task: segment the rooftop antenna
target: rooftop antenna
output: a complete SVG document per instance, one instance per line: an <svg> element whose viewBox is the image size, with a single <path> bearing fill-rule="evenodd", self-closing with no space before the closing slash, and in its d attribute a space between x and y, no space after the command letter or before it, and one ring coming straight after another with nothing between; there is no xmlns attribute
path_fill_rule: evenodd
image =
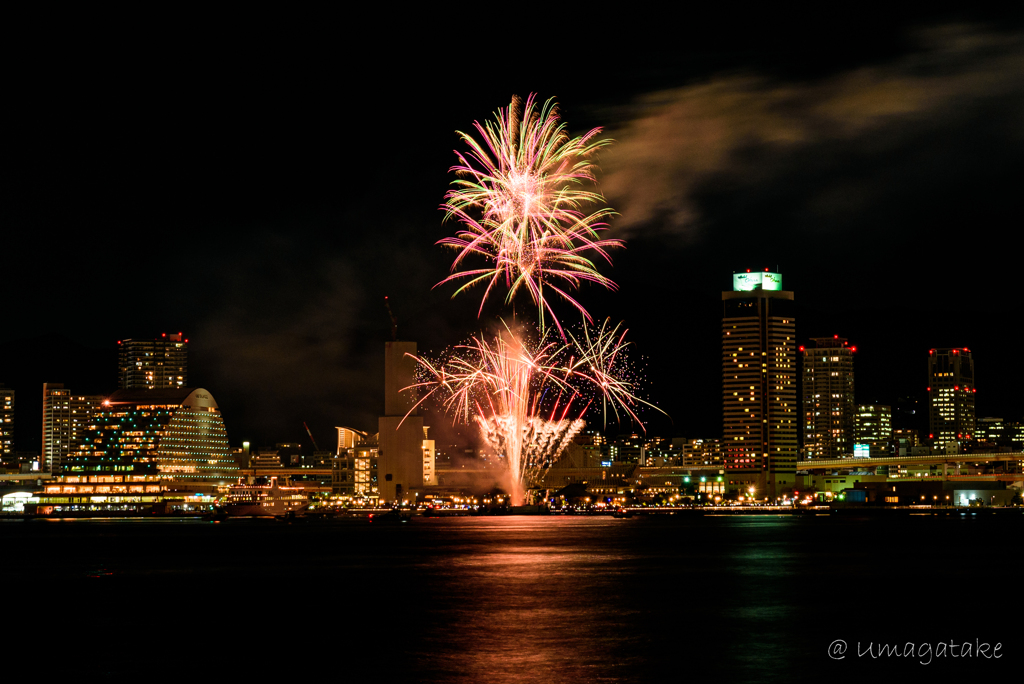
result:
<svg viewBox="0 0 1024 684"><path fill-rule="evenodd" d="M389 305L388 296L385 296L385 305L387 309L391 322L391 335L393 341L397 341L397 330L398 324L397 319L393 313Z"/></svg>

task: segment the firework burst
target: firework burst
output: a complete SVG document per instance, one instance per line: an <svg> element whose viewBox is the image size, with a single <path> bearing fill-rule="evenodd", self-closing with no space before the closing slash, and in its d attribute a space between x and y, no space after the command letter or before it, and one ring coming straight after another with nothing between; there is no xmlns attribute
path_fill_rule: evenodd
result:
<svg viewBox="0 0 1024 684"><path fill-rule="evenodd" d="M614 282L600 273L589 254L611 263L608 249L623 246L622 241L600 237L613 210L604 206L603 195L587 189L595 182L594 154L612 141L598 138L599 127L582 136L570 138L551 98L540 107L531 93L524 106L516 96L507 109L499 109L494 119L474 124L479 140L471 134L458 132L469 151L456 153L458 161L451 169L457 176L445 198L446 219L458 219L461 227L457 234L438 243L458 250L450 276L440 283L461 282L454 296L476 285L485 286L478 315L495 287L505 287L507 303L524 289L538 310L539 326L544 333L546 315L563 331L557 317L545 296L553 292L591 319L584 307L569 293L587 281L613 290ZM466 268L472 256L482 257L487 265L481 268Z"/></svg>
<svg viewBox="0 0 1024 684"><path fill-rule="evenodd" d="M440 401L446 411L464 423L476 422L488 444L504 459L511 475L513 500L522 503L525 490L539 481L585 424L581 417L596 398L640 422L636 412L640 405L652 405L637 396L626 354L625 329L606 320L599 328L583 327L583 332L558 339L543 335L534 343L525 332L506 326L494 337L477 336L451 350L438 362L416 356L421 375L415 388L420 391L421 403L431 397Z"/></svg>

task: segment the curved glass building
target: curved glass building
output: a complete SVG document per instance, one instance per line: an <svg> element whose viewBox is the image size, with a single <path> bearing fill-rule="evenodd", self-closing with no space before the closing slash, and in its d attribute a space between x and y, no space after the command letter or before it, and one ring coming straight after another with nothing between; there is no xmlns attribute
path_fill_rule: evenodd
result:
<svg viewBox="0 0 1024 684"><path fill-rule="evenodd" d="M230 452L223 420L216 402L207 390L200 388L119 390L105 400L88 425L78 451L71 455L63 469L65 473L119 473L158 476L162 479L195 486L224 486L236 482L239 475L237 464Z"/></svg>

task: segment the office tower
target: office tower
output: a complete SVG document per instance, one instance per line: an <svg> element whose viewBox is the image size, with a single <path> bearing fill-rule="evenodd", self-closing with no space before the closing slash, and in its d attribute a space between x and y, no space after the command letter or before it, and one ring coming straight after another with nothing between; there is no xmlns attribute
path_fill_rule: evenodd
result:
<svg viewBox="0 0 1024 684"><path fill-rule="evenodd" d="M728 490L756 497L775 499L794 485L798 446L797 435L797 415L794 301L793 292L781 290L781 276L775 272L753 273L749 272L733 275L733 291L723 292L723 436L722 451Z"/></svg>
<svg viewBox="0 0 1024 684"><path fill-rule="evenodd" d="M973 436L974 440L980 442L985 442L994 445L1009 445L1009 434L1007 422L1001 417L984 417L980 418L976 418L975 429Z"/></svg>
<svg viewBox="0 0 1024 684"><path fill-rule="evenodd" d="M15 467L15 457L13 437L15 423L14 422L15 391L0 384L0 464L4 467Z"/></svg>
<svg viewBox="0 0 1024 684"><path fill-rule="evenodd" d="M64 472L157 474L169 481L182 483L192 491L211 493L238 480L238 466L229 448L223 419L216 402L207 390L199 388L120 390L105 399L92 418L77 450L66 461Z"/></svg>
<svg viewBox="0 0 1024 684"><path fill-rule="evenodd" d="M147 389L162 388L169 389L187 387L187 358L188 342L181 333L169 335L165 333L161 337L153 340L127 339L118 342L119 371L118 382L119 389Z"/></svg>
<svg viewBox="0 0 1024 684"><path fill-rule="evenodd" d="M95 412L99 409L104 397L99 395L86 395L74 394L61 383L44 383L43 388L42 450L40 468L55 475L59 474L67 463L70 454L74 453L80 446L85 432Z"/></svg>
<svg viewBox="0 0 1024 684"><path fill-rule="evenodd" d="M892 425L892 413L891 406L873 404L869 405L857 405L855 410L854 431L854 456L864 456L876 458L890 455L890 444L893 436ZM868 453L858 453L859 448L864 448Z"/></svg>
<svg viewBox="0 0 1024 684"><path fill-rule="evenodd" d="M965 440L971 439L975 428L975 386L973 360L969 349L965 348L930 349L928 368L929 435L934 447L943 449L955 443L956 447Z"/></svg>
<svg viewBox="0 0 1024 684"><path fill-rule="evenodd" d="M848 346L845 338L834 336L830 338L813 338L809 346L800 348L802 359L802 399L804 443L804 455L806 459L832 459L852 456L854 443L854 377L853 354L857 348Z"/></svg>

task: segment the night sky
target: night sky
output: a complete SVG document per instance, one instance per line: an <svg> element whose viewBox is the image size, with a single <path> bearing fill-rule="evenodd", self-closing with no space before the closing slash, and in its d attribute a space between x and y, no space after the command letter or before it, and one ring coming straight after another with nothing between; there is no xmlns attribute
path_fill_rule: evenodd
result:
<svg viewBox="0 0 1024 684"><path fill-rule="evenodd" d="M399 320L399 336L434 351L461 340L503 312L495 305L476 321L477 294L450 299L452 287L430 288L446 276L452 255L433 244L456 229L439 212L461 131L505 105L513 93L556 97L573 133L601 125L616 142L601 154L600 188L618 213L610 235L628 241L603 271L620 285L617 293L586 287L580 296L595 317L626 321L650 399L671 415L672 423L652 416L651 431L680 437L721 436L720 300L734 270L777 268L796 297L798 339L837 334L855 344L857 402L924 401L929 347L969 346L976 362L978 415L1024 420L1023 377L1010 343L1021 318L1021 191L1024 169L1024 22L997 15L861 16L818 28L782 15L642 18L551 16L552 27L531 35L526 21L506 27L486 15L414 16L390 11L338 20L163 18L127 35L90 16L88 32L71 19L59 27L36 23L22 27L4 67L3 300L0 382L18 390L16 448L38 449L41 382L64 382L77 392L109 392L116 388L115 341L181 331L190 339L190 385L208 388L222 407L232 444L305 441L304 420L322 444L331 444L335 424L374 430L382 406L383 342L391 337L385 294Z"/></svg>

